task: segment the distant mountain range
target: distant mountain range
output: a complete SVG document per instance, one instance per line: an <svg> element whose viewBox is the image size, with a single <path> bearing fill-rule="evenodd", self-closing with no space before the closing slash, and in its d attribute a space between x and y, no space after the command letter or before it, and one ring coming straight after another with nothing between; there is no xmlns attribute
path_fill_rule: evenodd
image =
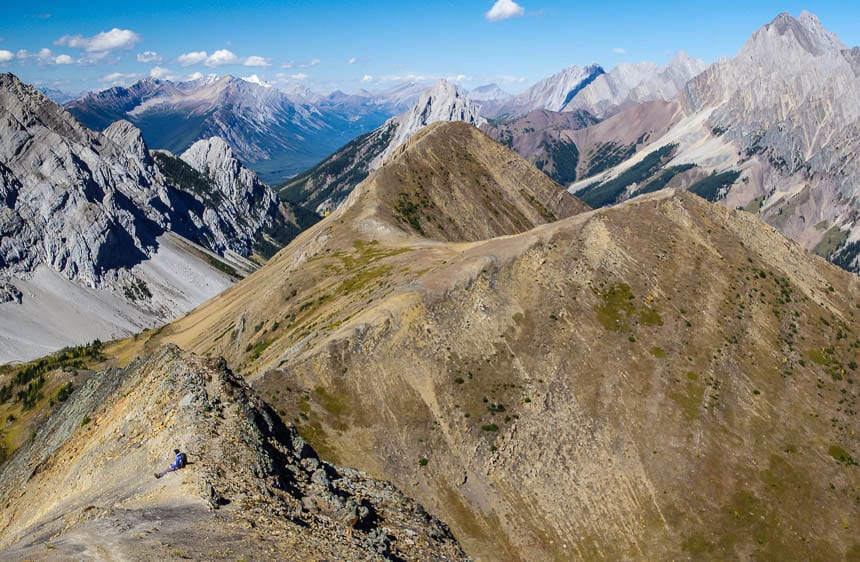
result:
<svg viewBox="0 0 860 562"><path fill-rule="evenodd" d="M197 140L216 136L224 139L240 159L259 173L264 180L281 179L305 169L352 138L377 126L391 115L379 108L352 112L349 100L331 96L325 100L324 113L310 103L294 102L281 91L241 79L226 76L219 78L207 78L181 83L148 79L127 88L118 87L85 96L69 103L66 109L86 126L100 131L116 120L127 119L140 129L152 148L181 152Z"/></svg>
<svg viewBox="0 0 860 562"><path fill-rule="evenodd" d="M280 181L308 168L352 139L381 125L384 121L408 108L426 86L407 83L385 91L348 94L337 91L327 95L296 89L286 92L270 86L257 79L214 76L181 83L152 79L142 80L127 88L117 87L84 96L68 103L67 108L82 124L95 130L102 130L115 120L126 119L140 128L149 146L181 153L197 140L216 136L225 140L239 158L267 181Z"/></svg>
<svg viewBox="0 0 860 562"><path fill-rule="evenodd" d="M61 90L48 87L38 87L37 90L56 103L61 105L80 97L80 95L73 94L62 91Z"/></svg>
<svg viewBox="0 0 860 562"><path fill-rule="evenodd" d="M595 64L584 67L572 66L537 83L516 96L506 97L495 91L494 96L486 99L481 108L483 116L497 118L516 118L535 110L564 111L585 110L600 118L604 118L626 107L648 101L673 99L689 80L704 70L707 66L703 61L691 58L681 51L663 69L652 63L629 64L621 63L607 73L601 66Z"/></svg>
<svg viewBox="0 0 860 562"><path fill-rule="evenodd" d="M140 128L149 146L180 153L196 140L216 136L224 139L239 158L268 182L278 182L306 170L355 138L376 129L385 121L408 110L431 84L426 82L407 82L374 92L364 90L351 94L336 91L325 95L297 87L282 90L265 83L256 76L244 78L210 76L193 81L176 83L153 79L142 80L129 87L116 87L86 95L67 102L67 109L88 128L99 130L122 118ZM495 84L481 86L468 93L483 117L515 117L536 109L586 109L599 116L626 104L653 99L669 99L675 95L679 86L704 65L680 54L664 70L650 64L619 66L608 74L596 64L585 68L570 67L514 97ZM50 91L58 99L66 99L62 92Z"/></svg>

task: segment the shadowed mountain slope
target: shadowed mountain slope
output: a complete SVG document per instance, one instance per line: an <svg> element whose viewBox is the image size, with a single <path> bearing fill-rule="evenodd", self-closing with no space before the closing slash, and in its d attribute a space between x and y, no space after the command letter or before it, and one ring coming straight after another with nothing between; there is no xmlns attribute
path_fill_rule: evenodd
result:
<svg viewBox="0 0 860 562"><path fill-rule="evenodd" d="M390 162L360 186L342 208L306 232L252 276L183 319L169 325L149 343L170 340L198 352L224 355L277 408L293 413L298 431L322 453L403 486L449 523L469 554L481 560L625 559L844 558L860 548L852 530L858 521L857 416L860 282L856 278L814 256L748 214L713 205L691 194L666 189L605 210L583 213L526 230L472 224L447 228L445 206L427 206L435 220L420 220L421 233L398 215L399 192L435 202L462 167L457 125L439 125L417 136ZM423 171L429 146L439 146L432 178ZM482 217L507 216L491 197ZM471 198L483 193L478 181ZM472 158L489 159L483 150Z"/></svg>

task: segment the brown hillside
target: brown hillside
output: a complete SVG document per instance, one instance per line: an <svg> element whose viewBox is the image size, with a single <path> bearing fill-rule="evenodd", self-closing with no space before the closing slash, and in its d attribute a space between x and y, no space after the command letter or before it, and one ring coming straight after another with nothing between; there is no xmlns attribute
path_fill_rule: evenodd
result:
<svg viewBox="0 0 860 562"><path fill-rule="evenodd" d="M171 340L204 354L223 354L322 453L397 483L449 523L469 554L481 560L654 559L839 559L857 555L860 519L857 418L860 283L748 215L716 206L685 192L663 191L608 209L581 214L514 235L473 242L482 227L495 234L515 221L478 225L473 212L463 226L448 226L439 175L459 173L447 165L461 156L439 153L430 179L418 172L430 159L411 152L423 143L448 148L446 125L420 136L353 195L350 205L307 232L255 274L189 316L139 340ZM408 182L428 190L412 192L433 202L418 219L422 231L452 242L431 241L408 233L412 226L396 213L397 196Z"/></svg>
<svg viewBox="0 0 860 562"><path fill-rule="evenodd" d="M474 241L524 232L538 225L555 221L589 209L523 159L468 124L443 122L429 126L420 132L375 174L368 179L362 192L372 199L382 221L389 221L426 238L451 242Z"/></svg>

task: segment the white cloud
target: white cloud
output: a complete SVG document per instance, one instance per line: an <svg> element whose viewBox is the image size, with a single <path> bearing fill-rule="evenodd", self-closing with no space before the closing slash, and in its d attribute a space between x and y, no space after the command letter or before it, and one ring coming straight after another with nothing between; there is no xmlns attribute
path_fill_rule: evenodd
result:
<svg viewBox="0 0 860 562"><path fill-rule="evenodd" d="M367 83L372 82L376 79L373 76L366 74L362 77L361 82Z"/></svg>
<svg viewBox="0 0 860 562"><path fill-rule="evenodd" d="M472 77L467 75L461 74L446 77L446 81L458 83L460 82L473 80L472 79Z"/></svg>
<svg viewBox="0 0 860 562"><path fill-rule="evenodd" d="M243 62L243 66L256 67L268 67L272 65L269 60L259 56L254 55L246 58Z"/></svg>
<svg viewBox="0 0 860 562"><path fill-rule="evenodd" d="M143 63L153 63L157 64L161 63L163 59L157 52L151 51L146 51L137 54L136 58L138 62Z"/></svg>
<svg viewBox="0 0 860 562"><path fill-rule="evenodd" d="M299 73L291 75L288 77L297 80L304 80L306 79L310 76L304 73Z"/></svg>
<svg viewBox="0 0 860 562"><path fill-rule="evenodd" d="M490 10L485 15L486 19L493 22L508 19L514 17L519 17L523 16L525 12L523 7L520 6L512 0L497 0Z"/></svg>
<svg viewBox="0 0 860 562"><path fill-rule="evenodd" d="M158 66L154 66L149 72L149 76L156 79L163 79L172 80L176 78L170 74L171 72L169 69Z"/></svg>
<svg viewBox="0 0 860 562"><path fill-rule="evenodd" d="M347 64L352 65L358 62L358 58L356 57L350 57L352 58L348 59Z"/></svg>
<svg viewBox="0 0 860 562"><path fill-rule="evenodd" d="M140 76L135 73L125 73L115 72L102 77L99 81L103 83L114 85L126 85Z"/></svg>
<svg viewBox="0 0 860 562"><path fill-rule="evenodd" d="M626 49L622 48L618 47L620 48L614 48L613 47L612 52L617 55L626 55L627 53Z"/></svg>
<svg viewBox="0 0 860 562"><path fill-rule="evenodd" d="M186 80L189 81L197 80L203 78L204 75L201 72L197 71L199 72L194 72L190 74L186 77Z"/></svg>
<svg viewBox="0 0 860 562"><path fill-rule="evenodd" d="M85 37L81 35L67 35L63 36L54 42L55 45L61 45L73 48L78 48L93 53L97 53L106 52L117 49L126 49L132 47L142 39L138 34L131 30L114 28L106 32L101 32L92 37Z"/></svg>
<svg viewBox="0 0 860 562"><path fill-rule="evenodd" d="M411 73L410 74L400 75L387 75L382 78L383 81L396 82L422 82L434 79L427 76Z"/></svg>
<svg viewBox="0 0 860 562"><path fill-rule="evenodd" d="M3 63L11 61L15 56L11 51L7 50L0 50L0 63Z"/></svg>
<svg viewBox="0 0 860 562"><path fill-rule="evenodd" d="M503 75L498 75L497 80L502 82L509 83L522 83L526 81L525 77L521 76Z"/></svg>
<svg viewBox="0 0 860 562"><path fill-rule="evenodd" d="M320 64L321 63L320 59L312 59L312 60L306 63L299 65L301 69L302 68L308 68L316 66Z"/></svg>
<svg viewBox="0 0 860 562"><path fill-rule="evenodd" d="M280 68L285 69L289 69L293 68L293 63L291 62L284 62L281 66Z"/></svg>
<svg viewBox="0 0 860 562"><path fill-rule="evenodd" d="M43 48L37 52L33 53L23 49L19 50L14 55L9 51L3 51L20 60L35 59L39 65L62 64L72 64L75 62L73 58L67 54L63 54L55 56L51 49Z"/></svg>
<svg viewBox="0 0 860 562"><path fill-rule="evenodd" d="M216 51L206 58L204 64L208 67L216 67L231 64L236 64L238 61L238 57L230 51L225 49L221 49Z"/></svg>
<svg viewBox="0 0 860 562"><path fill-rule="evenodd" d="M203 51L199 51L197 52L191 52L182 54L177 58L177 62L182 66L190 66L204 62L207 58L207 52Z"/></svg>
<svg viewBox="0 0 860 562"><path fill-rule="evenodd" d="M93 65L103 62L117 62L118 58L114 56L110 56L110 51L105 51L103 52L98 52L86 53L78 60L79 64L86 66Z"/></svg>

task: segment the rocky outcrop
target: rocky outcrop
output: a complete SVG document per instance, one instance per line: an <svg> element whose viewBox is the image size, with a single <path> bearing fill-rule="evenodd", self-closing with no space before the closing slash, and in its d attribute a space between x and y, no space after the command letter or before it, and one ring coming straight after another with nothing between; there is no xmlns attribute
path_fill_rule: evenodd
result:
<svg viewBox="0 0 860 562"><path fill-rule="evenodd" d="M241 164L234 156L232 150L225 141L216 136L206 140L199 140L179 157L206 178L211 186L207 195L214 203L203 212L203 221L212 233L214 247L238 249L241 255L249 255L253 250L253 243L260 231L271 225L278 212L278 198L274 191L258 179L255 173Z"/></svg>
<svg viewBox="0 0 860 562"><path fill-rule="evenodd" d="M84 549L94 551L109 545L112 555L135 560L178 556L197 559L236 559L227 547L242 542L242 555L256 559L271 558L276 551L291 559L410 560L464 561L464 554L446 526L390 484L322 460L291 425L287 425L237 376L226 369L223 362L204 360L169 346L124 368L93 374L62 406L0 472L0 500L4 506L4 519L0 526L0 547L7 556L24 557L49 550L52 557L63 558ZM176 446L185 452L192 464L159 480L152 474L171 461ZM153 530L148 513L171 522L165 528Z"/></svg>
<svg viewBox="0 0 860 562"><path fill-rule="evenodd" d="M0 268L5 275L25 275L42 263L91 287L98 286L109 272L134 265L149 256L155 248L155 236L170 229L221 254L229 250L248 257L253 251L253 241L261 229L271 224L278 211L276 195L233 157L223 140L203 141L185 156L192 164L208 170L204 184L190 186L166 176L151 156L139 130L128 121L117 121L100 134L82 127L70 114L10 74L0 76L0 199L3 203L1 218Z"/></svg>
<svg viewBox="0 0 860 562"><path fill-rule="evenodd" d="M0 158L5 205L2 210L3 243L0 247L0 264L4 265L4 273L24 274L41 262L92 287L98 284L106 270L133 264L153 249L153 236L168 225L168 218L152 204L162 195L150 162L139 162L129 169L129 160L136 160L131 148L116 144L111 138L94 133L81 126L65 111L31 87L23 84L10 74L0 75Z"/></svg>

